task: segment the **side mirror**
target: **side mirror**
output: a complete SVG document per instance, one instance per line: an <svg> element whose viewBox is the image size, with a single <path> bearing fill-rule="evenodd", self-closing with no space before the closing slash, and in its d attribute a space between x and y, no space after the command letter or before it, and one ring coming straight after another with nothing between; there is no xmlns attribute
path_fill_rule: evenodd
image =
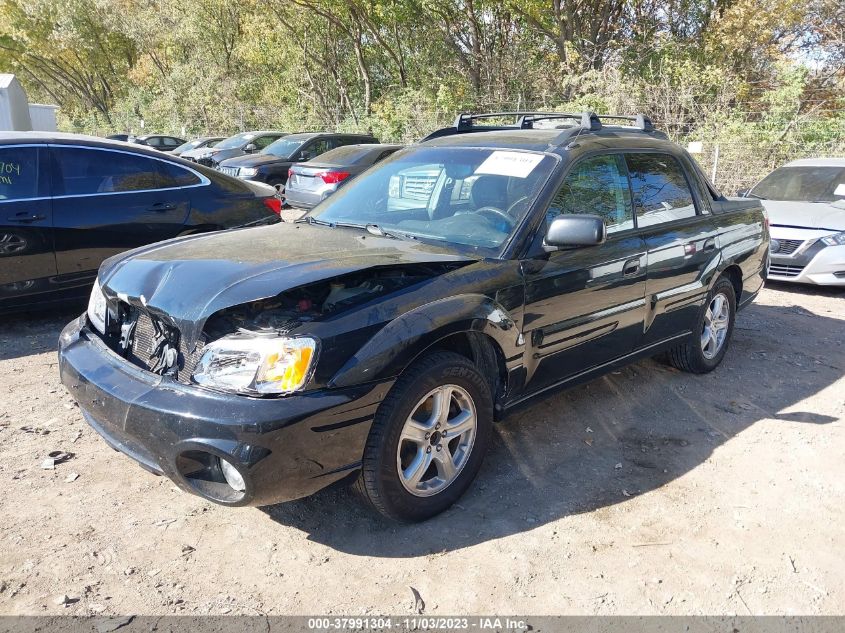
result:
<svg viewBox="0 0 845 633"><path fill-rule="evenodd" d="M596 215L578 214L576 215L563 215L554 219L548 229L544 242L544 248L549 251L562 247L581 247L598 245L604 242L606 238L606 228L603 218Z"/></svg>
<svg viewBox="0 0 845 633"><path fill-rule="evenodd" d="M739 197L745 198L749 192L751 190L746 188L747 189L741 189L736 192L736 196Z"/></svg>
<svg viewBox="0 0 845 633"><path fill-rule="evenodd" d="M258 149L256 145L253 143L249 143L244 147L244 151L247 153L251 153L256 151Z"/></svg>

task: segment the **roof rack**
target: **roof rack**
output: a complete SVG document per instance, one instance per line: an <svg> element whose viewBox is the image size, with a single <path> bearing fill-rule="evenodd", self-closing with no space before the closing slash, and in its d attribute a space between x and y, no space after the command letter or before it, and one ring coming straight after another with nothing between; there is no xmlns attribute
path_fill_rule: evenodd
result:
<svg viewBox="0 0 845 633"><path fill-rule="evenodd" d="M631 121L635 127L644 132L649 133L654 131L653 122L641 112L634 116L612 115L604 115L600 118L595 112L585 111L578 113L567 113L532 111L509 111L507 112L475 113L460 113L452 126L436 130L421 140L420 142L444 136L473 132L510 130L515 129L533 129L535 122L542 120L567 119L574 121L571 129L582 131L599 131L603 127L602 118L607 119ZM511 125L476 125L477 120L513 117L517 120Z"/></svg>

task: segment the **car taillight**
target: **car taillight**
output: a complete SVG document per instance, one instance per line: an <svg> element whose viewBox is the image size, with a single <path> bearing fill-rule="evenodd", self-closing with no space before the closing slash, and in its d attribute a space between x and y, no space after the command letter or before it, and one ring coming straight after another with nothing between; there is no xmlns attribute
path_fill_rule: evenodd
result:
<svg viewBox="0 0 845 633"><path fill-rule="evenodd" d="M272 211L278 215L280 215L282 207L282 202L280 198L275 197L263 198L264 204Z"/></svg>
<svg viewBox="0 0 845 633"><path fill-rule="evenodd" d="M328 171L324 172L318 172L315 176L319 177L327 184L336 184L344 180L350 176L350 172L336 171Z"/></svg>
<svg viewBox="0 0 845 633"><path fill-rule="evenodd" d="M291 179L294 174L293 170L291 169L289 169L288 172L288 179Z"/></svg>

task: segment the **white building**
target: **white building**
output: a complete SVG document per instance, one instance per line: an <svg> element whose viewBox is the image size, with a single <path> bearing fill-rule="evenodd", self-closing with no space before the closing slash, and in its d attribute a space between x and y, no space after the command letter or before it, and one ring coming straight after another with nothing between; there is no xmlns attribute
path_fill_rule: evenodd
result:
<svg viewBox="0 0 845 633"><path fill-rule="evenodd" d="M13 74L0 74L0 131L56 131L56 112L58 106L51 105L29 104L25 91Z"/></svg>

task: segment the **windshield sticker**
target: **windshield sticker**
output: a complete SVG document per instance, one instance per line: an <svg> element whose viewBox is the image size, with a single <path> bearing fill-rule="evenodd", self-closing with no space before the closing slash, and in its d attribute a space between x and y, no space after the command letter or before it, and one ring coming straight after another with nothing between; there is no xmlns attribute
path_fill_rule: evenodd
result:
<svg viewBox="0 0 845 633"><path fill-rule="evenodd" d="M543 159L542 155L521 152L501 151L495 151L476 169L475 174L488 174L526 178Z"/></svg>
<svg viewBox="0 0 845 633"><path fill-rule="evenodd" d="M838 184L833 193L837 196L845 196L845 183L842 183Z"/></svg>
<svg viewBox="0 0 845 633"><path fill-rule="evenodd" d="M13 185L13 176L20 176L21 172L21 167L20 163L0 161L0 184Z"/></svg>

